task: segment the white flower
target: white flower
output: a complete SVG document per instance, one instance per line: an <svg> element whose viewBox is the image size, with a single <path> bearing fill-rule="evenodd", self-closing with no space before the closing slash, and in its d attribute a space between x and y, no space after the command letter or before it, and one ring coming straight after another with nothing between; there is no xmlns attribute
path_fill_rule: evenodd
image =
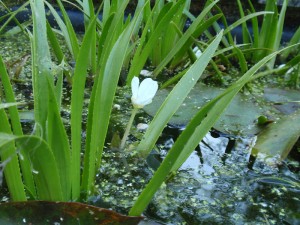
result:
<svg viewBox="0 0 300 225"><path fill-rule="evenodd" d="M140 85L138 77L134 77L132 80L131 85L132 91L132 95L131 99L132 103L135 108L142 108L146 105L150 104L157 91L158 87L158 83L150 78L148 78L144 79Z"/></svg>

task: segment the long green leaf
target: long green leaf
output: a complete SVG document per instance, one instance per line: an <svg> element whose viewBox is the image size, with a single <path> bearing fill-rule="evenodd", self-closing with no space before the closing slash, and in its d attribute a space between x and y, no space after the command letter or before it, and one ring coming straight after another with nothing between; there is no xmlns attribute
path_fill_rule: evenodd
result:
<svg viewBox="0 0 300 225"><path fill-rule="evenodd" d="M111 20L111 25L108 27L107 36L105 39L100 39L104 42L99 42L98 45L105 46L105 48L102 48L102 51L98 51L98 57L97 64L98 68L97 71L100 71L100 67L104 65L105 65L107 59L110 54L111 50L113 47L115 43L123 31L123 27L124 13L129 0L123 0L121 5L119 6L117 11L116 11L112 9L111 15L113 15L112 19Z"/></svg>
<svg viewBox="0 0 300 225"><path fill-rule="evenodd" d="M12 104L16 104L15 97L14 95L12 86L10 82L9 77L5 68L5 66L1 56L0 57L0 80L1 80L5 95L5 98L6 102L10 102ZM21 161L20 161L24 183L29 191L29 192L34 193L35 193L35 188L32 175L31 172L30 164L28 160L25 160L28 158L26 154L27 153L21 151L21 153L23 157ZM8 110L11 124L13 132L16 135L22 135L23 133L20 121L18 110L16 106L12 107L11 106Z"/></svg>
<svg viewBox="0 0 300 225"><path fill-rule="evenodd" d="M4 173L6 180L7 186L9 190L11 197L13 201L26 201L26 197L21 175L18 159L14 142L9 143L5 148L1 148L1 140L0 141L0 156L2 165L4 165ZM4 135L10 134L12 133L8 119L4 109L0 109L0 132L6 134ZM1 139L1 135L0 134L0 139Z"/></svg>
<svg viewBox="0 0 300 225"><path fill-rule="evenodd" d="M61 201L64 200L61 187L59 175L56 163L52 152L47 144L44 140L39 137L33 136L18 136L12 135L5 133L0 133L0 150L1 154L7 151L6 148L16 142L17 146L27 152L28 152L29 158L32 165L32 171L37 189L38 199L57 201ZM16 156L16 152L10 153L10 157ZM17 166L12 169L17 170ZM19 199L25 201L26 200L26 196L25 199Z"/></svg>
<svg viewBox="0 0 300 225"><path fill-rule="evenodd" d="M254 61L257 61L261 59L266 55L270 53L269 52L273 42L274 42L277 24L278 18L278 12L277 8L276 1L267 1L266 4L265 11L269 11L273 13L274 14L267 14L264 16L259 35L258 48L267 48L266 50L262 51L257 51L254 55ZM270 27L274 28L275 29L270 29Z"/></svg>
<svg viewBox="0 0 300 225"><path fill-rule="evenodd" d="M243 24L242 22L242 31L243 43L249 43L250 41L250 33L248 29L247 24L245 21ZM238 5L239 9L240 17L243 18L245 16L242 5L240 0L237 0Z"/></svg>
<svg viewBox="0 0 300 225"><path fill-rule="evenodd" d="M87 74L87 71L89 63L88 55L92 46L91 41L95 27L94 26L97 19L93 19L90 24L90 26L85 35L83 41L82 45L79 51L78 57L74 72L72 89L71 102L71 128L72 150L72 199L75 200L79 198L80 194L80 157L82 142L82 118L84 95L84 91Z"/></svg>
<svg viewBox="0 0 300 225"><path fill-rule="evenodd" d="M280 47L280 42L282 38L283 29L284 25L285 15L288 5L288 0L284 0L283 5L282 5L278 20L276 28L276 32L275 34L274 41L272 44L271 48L273 52L278 50ZM275 68L274 67L275 62L276 58L274 58L268 62L267 66L271 69Z"/></svg>
<svg viewBox="0 0 300 225"><path fill-rule="evenodd" d="M259 42L259 28L258 21L257 17L255 17L251 19L252 28L253 32L253 39L252 48L258 48ZM250 6L250 10L253 14L255 11L254 7L253 5L251 1L252 0L248 0L248 2ZM252 58L253 60L253 55Z"/></svg>
<svg viewBox="0 0 300 225"><path fill-rule="evenodd" d="M174 26L168 26L165 31L164 35L162 37L162 58L164 58L174 46L180 37L181 36L178 36L176 29L175 30ZM185 9L187 12L189 9L190 4L190 0L186 0L185 3L180 10L177 11L173 18L171 22L172 23L178 28L182 31L186 22L187 17L184 13Z"/></svg>
<svg viewBox="0 0 300 225"><path fill-rule="evenodd" d="M52 5L46 1L45 2L47 5L59 26L61 30L66 41L67 45L69 49L72 54L73 58L76 60L79 49L79 45L77 39L76 34L71 23L70 19L67 14L63 5L60 0L57 0L57 2L60 8L64 20L62 20L62 19Z"/></svg>
<svg viewBox="0 0 300 225"><path fill-rule="evenodd" d="M103 149L98 149L94 146L92 147L91 142L93 134L94 118L94 114L98 112L94 109L96 104L103 104L96 100L96 96L99 87L100 89L103 77L103 72L100 71L105 69L106 62L116 41L116 38L120 37L119 33L121 32L119 23L123 23L123 13L129 1L130 0L122 1L122 4L119 8L117 13L112 13L109 20L110 26L106 20L106 22L104 25L104 29L107 25L107 32L105 32L106 36L105 38L100 37L100 41L98 44L102 51L98 50L98 54L101 54L101 56L98 55L98 59L97 63L99 72L95 78L90 99L88 114L85 148L84 163L83 178L81 188L86 195L91 191L92 185L92 180L87 180L91 177L88 176L94 177L95 171L91 171L91 168L96 168L95 161L99 160L98 161L97 164L101 164L100 163L101 154L100 154L97 159L96 155L98 150L101 153L102 150ZM96 135L100 135L101 139L105 139L106 132L100 132ZM109 89L103 88L109 92ZM88 186L88 181L90 182Z"/></svg>
<svg viewBox="0 0 300 225"><path fill-rule="evenodd" d="M88 151L85 152L84 166L82 187L84 191L90 192L94 183L96 165L100 165L103 148L111 112L114 96L125 56L126 51L128 47L131 36L137 26L139 26L139 20L140 12L134 15L135 16L129 25L119 37L111 50L104 67L100 71L99 77L101 78L101 82L98 82L97 86L92 88L96 88L95 95L95 99L89 104L93 104L93 108L91 134ZM98 162L95 162L96 158Z"/></svg>
<svg viewBox="0 0 300 225"><path fill-rule="evenodd" d="M50 45L51 44L54 54L56 57L58 61L58 62L62 62L62 61L64 58L64 54L60 45L57 38L50 25L48 21L47 22L47 34L49 41Z"/></svg>
<svg viewBox="0 0 300 225"><path fill-rule="evenodd" d="M33 85L34 105L34 109L35 121L39 128L40 129L36 129L36 134L42 136L46 140L47 121L48 107L48 82L46 77L51 75L51 69L52 65L50 53L48 44L46 25L46 19L44 5L43 1L36 1L30 0L33 22L33 36L31 37L32 49L32 81Z"/></svg>
<svg viewBox="0 0 300 225"><path fill-rule="evenodd" d="M248 20L258 16L263 15L269 14L273 15L273 12L265 11L260 11L262 12L258 12L250 14L238 20L229 26L224 30L224 34L226 34L238 26L244 23Z"/></svg>
<svg viewBox="0 0 300 225"><path fill-rule="evenodd" d="M296 43L300 43L300 25L299 27L294 34L290 41L289 40L288 46L296 44ZM284 51L281 56L282 59L286 59L291 52L297 49L290 49L285 51Z"/></svg>
<svg viewBox="0 0 300 225"><path fill-rule="evenodd" d="M89 59L93 75L94 74L96 74L97 66L96 51L97 53L96 41L97 43L96 27L96 23L92 26L94 26L93 31L93 37L90 42L92 42L89 44L93 46L91 46L89 55L90 59ZM83 0L84 21L86 32L88 29L90 24L95 16L94 7L92 0Z"/></svg>
<svg viewBox="0 0 300 225"><path fill-rule="evenodd" d="M60 104L55 94L55 89L53 84L51 80L48 80L49 88L49 96L48 109L49 107L47 123L48 121L48 130L47 134L48 134L47 138L48 142L47 142L52 150L59 173L60 182L62 190L63 196L63 201L69 201L71 194L71 161L70 148L67 135L62 120L60 113L60 107L59 109Z"/></svg>

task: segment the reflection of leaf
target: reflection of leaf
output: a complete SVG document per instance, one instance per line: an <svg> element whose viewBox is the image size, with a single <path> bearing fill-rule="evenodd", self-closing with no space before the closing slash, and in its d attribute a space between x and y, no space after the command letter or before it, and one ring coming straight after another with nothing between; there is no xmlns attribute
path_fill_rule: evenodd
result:
<svg viewBox="0 0 300 225"><path fill-rule="evenodd" d="M238 93L234 99L215 125L214 124L214 128L225 133L236 134L248 135L252 135L258 133L261 129L261 127L257 126L257 118L262 115L269 110L266 105L263 107L257 104L254 98ZM185 126L203 105L212 99L220 94L223 90L219 88L207 86L199 83L193 89L189 94L182 105L177 111L171 119L169 124L176 126ZM153 103L145 107L145 111L152 116L154 116L157 110L167 96L169 91L164 89L159 91L153 101Z"/></svg>
<svg viewBox="0 0 300 225"><path fill-rule="evenodd" d="M294 145L298 139L300 135L300 109L294 114L286 116L281 119L276 123L269 124L259 135L256 143L253 149L253 154L261 153L271 157L278 156L283 159L287 156Z"/></svg>
<svg viewBox="0 0 300 225"><path fill-rule="evenodd" d="M69 202L58 202L36 201L30 201L26 202L18 202L4 203L0 204L0 224L7 224L11 225L26 224L42 225L47 224L62 224L71 225L76 224L87 225L96 224L115 225L119 224L126 225L133 225L138 224L142 217L129 217L121 215L113 211L105 209L87 205L81 203Z"/></svg>
<svg viewBox="0 0 300 225"><path fill-rule="evenodd" d="M296 180L292 180L291 178L284 178L278 177L264 176L266 177L262 177L252 180L252 181L264 183L274 185L278 185L291 188L296 188L300 190L300 182Z"/></svg>

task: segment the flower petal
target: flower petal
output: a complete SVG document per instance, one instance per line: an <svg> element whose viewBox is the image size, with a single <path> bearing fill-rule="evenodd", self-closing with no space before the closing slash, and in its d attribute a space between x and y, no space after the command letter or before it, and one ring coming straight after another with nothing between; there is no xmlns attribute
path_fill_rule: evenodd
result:
<svg viewBox="0 0 300 225"><path fill-rule="evenodd" d="M158 86L157 82L152 80L151 78L146 78L148 79L145 79L141 82L138 93L138 102L140 105L144 105L144 106L151 103L153 98L157 92Z"/></svg>
<svg viewBox="0 0 300 225"><path fill-rule="evenodd" d="M132 81L131 82L132 98L136 98L135 99L138 97L139 83L139 78L137 77L133 77Z"/></svg>
<svg viewBox="0 0 300 225"><path fill-rule="evenodd" d="M133 106L137 108L142 108L146 105L151 103L153 98L157 92L158 86L157 82L152 80L153 79L149 78L143 80L138 88L137 94L135 89L137 85L133 83L137 81L132 82L132 92L133 94L131 99L132 101Z"/></svg>

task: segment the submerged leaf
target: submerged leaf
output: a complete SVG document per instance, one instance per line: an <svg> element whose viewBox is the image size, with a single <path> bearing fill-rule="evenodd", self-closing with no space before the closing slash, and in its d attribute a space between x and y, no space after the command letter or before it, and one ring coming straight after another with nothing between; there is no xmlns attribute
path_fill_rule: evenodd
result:
<svg viewBox="0 0 300 225"><path fill-rule="evenodd" d="M112 225L122 224L123 225L134 225L139 223L144 217L132 217L124 216L113 211L84 204L80 203L70 202L59 202L37 201L28 201L26 202L18 202L0 203L0 224L8 224L12 225L23 224L32 224L36 225L53 224L65 224L70 225L74 224L89 225L93 224L95 225L99 224Z"/></svg>
<svg viewBox="0 0 300 225"><path fill-rule="evenodd" d="M300 98L300 92L299 90L295 90L274 88L265 88L264 93L264 95L265 99L273 103L274 103L274 107L281 112L285 114L290 114L300 109L300 102L299 104Z"/></svg>
<svg viewBox="0 0 300 225"><path fill-rule="evenodd" d="M295 114L289 115L281 119L276 123L269 124L259 135L256 143L251 153L257 155L258 153L262 154L266 157L274 157L278 156L280 159L284 159L289 153L292 148L300 136L300 109Z"/></svg>
<svg viewBox="0 0 300 225"><path fill-rule="evenodd" d="M262 107L256 102L254 98L238 93L236 96L230 104L230 105L223 114L218 121L214 126L214 128L222 132L232 134L247 135L251 135L256 134L260 131L262 127L258 126L257 120L261 115L268 116L263 114L270 109L266 106ZM202 106L220 94L223 90L220 88L207 86L198 82L188 96L184 102L171 119L170 124L178 127L185 126ZM156 112L170 91L163 89L158 92L151 105L145 107L145 111L152 116L154 116Z"/></svg>

